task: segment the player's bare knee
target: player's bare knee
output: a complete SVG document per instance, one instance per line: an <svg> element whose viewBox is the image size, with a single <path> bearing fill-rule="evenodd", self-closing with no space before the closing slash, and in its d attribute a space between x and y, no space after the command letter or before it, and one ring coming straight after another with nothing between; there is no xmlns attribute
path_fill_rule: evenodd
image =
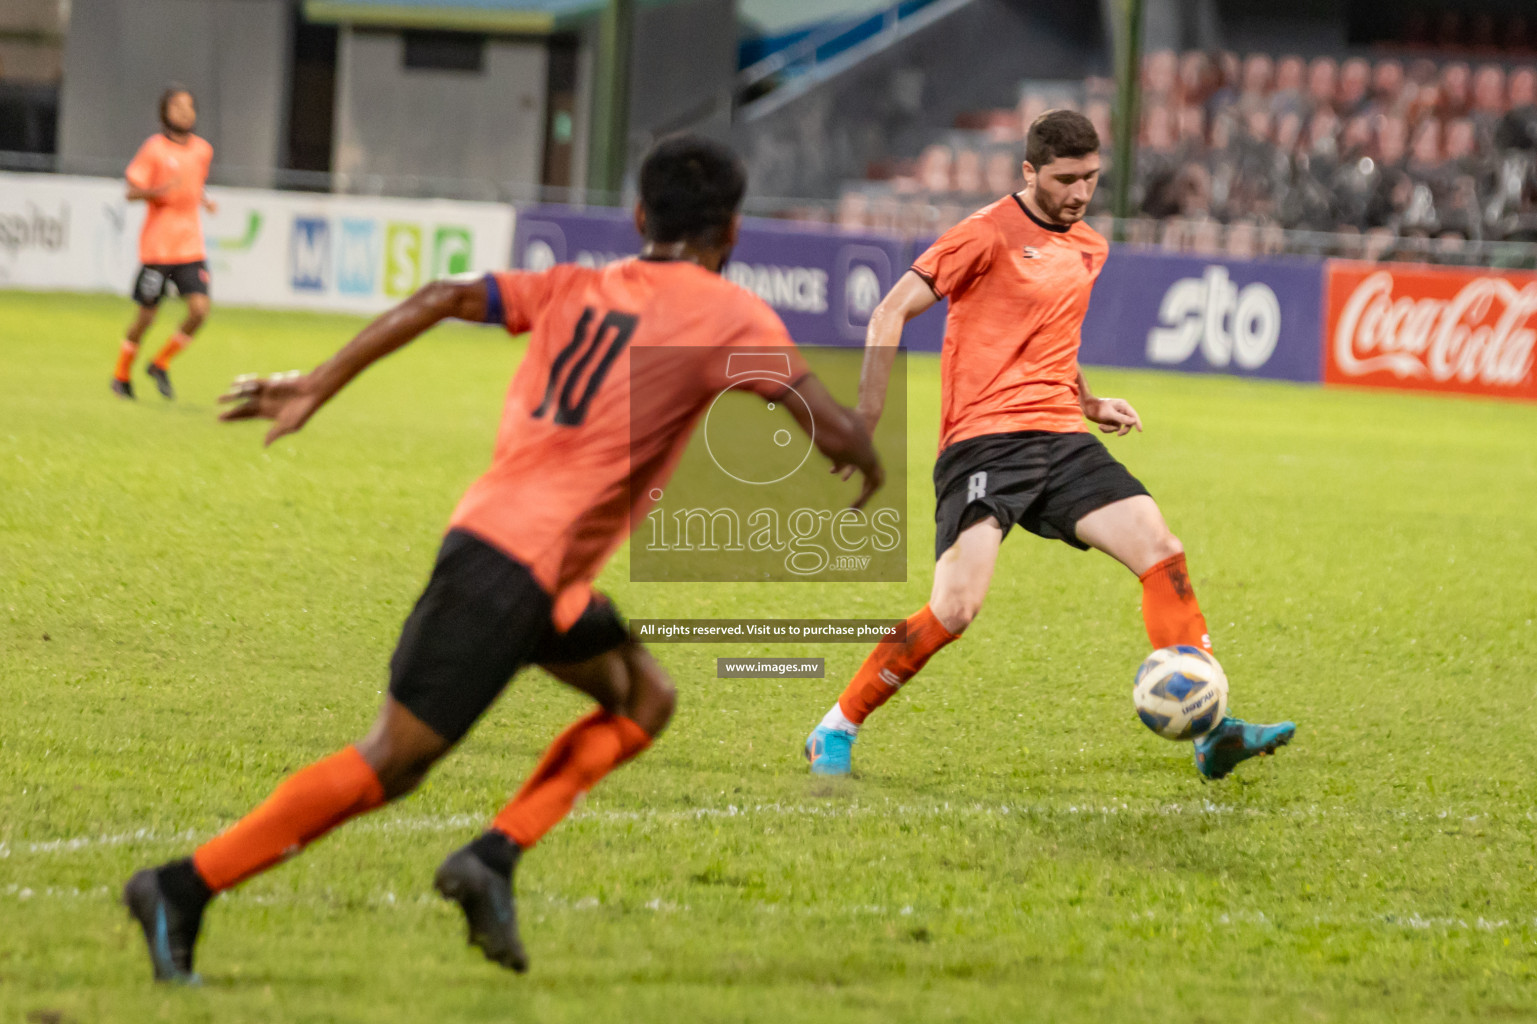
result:
<svg viewBox="0 0 1537 1024"><path fill-rule="evenodd" d="M1179 538L1165 528L1155 543L1155 549L1153 553L1155 563L1169 559L1184 553L1184 547Z"/></svg>
<svg viewBox="0 0 1537 1024"><path fill-rule="evenodd" d="M421 752L405 752L396 750L376 751L374 759L364 750L364 757L373 768L387 800L396 800L414 791L425 779L438 756Z"/></svg>
<svg viewBox="0 0 1537 1024"><path fill-rule="evenodd" d="M141 307L134 321L130 326L125 339L136 345L140 343L143 335L153 324L157 312L151 307Z"/></svg>
<svg viewBox="0 0 1537 1024"><path fill-rule="evenodd" d="M676 706L676 689L665 671L640 645L634 645L633 649L626 652L625 660L629 669L630 693L623 713L653 737L659 734L668 724Z"/></svg>
<svg viewBox="0 0 1537 1024"><path fill-rule="evenodd" d="M392 801L405 797L418 788L425 779L428 772L426 768L414 771L398 772L380 780L387 801Z"/></svg>
<svg viewBox="0 0 1537 1024"><path fill-rule="evenodd" d="M953 597L935 602L931 601L930 610L943 627L952 634L961 635L979 613L981 604L980 600L969 600L963 597Z"/></svg>
<svg viewBox="0 0 1537 1024"><path fill-rule="evenodd" d="M670 721L676 706L676 691L670 679L664 675L647 678L643 688L644 699L635 701L633 706L636 712L646 720L635 719L652 737L659 734Z"/></svg>
<svg viewBox="0 0 1537 1024"><path fill-rule="evenodd" d="M627 714L635 688L633 673L626 664L621 667L608 671L602 681L603 685L591 694L605 711L615 714Z"/></svg>
<svg viewBox="0 0 1537 1024"><path fill-rule="evenodd" d="M449 749L450 744L424 724L397 712L391 702L368 734L356 744L356 749L376 775L387 799L394 800L406 795L419 786L435 763Z"/></svg>
<svg viewBox="0 0 1537 1024"><path fill-rule="evenodd" d="M980 611L983 601L984 593L938 586L930 598L930 611L951 634L959 635L970 625Z"/></svg>

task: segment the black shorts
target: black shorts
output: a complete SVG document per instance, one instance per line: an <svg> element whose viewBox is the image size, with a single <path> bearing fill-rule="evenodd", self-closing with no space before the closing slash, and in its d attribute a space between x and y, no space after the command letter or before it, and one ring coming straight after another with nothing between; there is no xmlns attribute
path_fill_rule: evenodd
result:
<svg viewBox="0 0 1537 1024"><path fill-rule="evenodd" d="M1044 538L1061 540L1084 551L1088 547L1076 537L1075 526L1084 515L1117 501L1149 492L1091 433L1020 432L979 436L954 443L942 452L933 471L936 491L936 560L953 544L963 530L991 515L1006 533L1015 524Z"/></svg>
<svg viewBox="0 0 1537 1024"><path fill-rule="evenodd" d="M209 295L210 275L205 261L199 261L177 264L148 264L141 266L135 278L132 291L134 301L142 307L151 308L157 306L166 292L168 285L174 286L177 295L183 297L195 294Z"/></svg>
<svg viewBox="0 0 1537 1024"><path fill-rule="evenodd" d="M597 593L576 623L564 633L556 632L551 621L552 601L524 565L469 533L455 529L446 536L427 586L408 618L390 665L390 694L450 742L457 742L500 694L517 670L529 664L556 664L580 662L616 648L627 640L627 631L609 599Z"/></svg>

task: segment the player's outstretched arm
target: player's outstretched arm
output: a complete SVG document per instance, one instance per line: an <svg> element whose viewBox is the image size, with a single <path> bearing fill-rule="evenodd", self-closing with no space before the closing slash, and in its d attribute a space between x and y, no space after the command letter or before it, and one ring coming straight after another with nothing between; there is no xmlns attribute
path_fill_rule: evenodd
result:
<svg viewBox="0 0 1537 1024"><path fill-rule="evenodd" d="M436 280L420 289L409 298L374 320L331 358L307 374L296 371L262 377L248 375L236 379L229 392L219 398L221 403L236 403L219 417L223 422L256 418L275 421L264 441L269 445L279 437L298 431L319 408L369 365L409 343L444 319L454 318L480 322L486 317L488 284L484 278L471 281Z"/></svg>
<svg viewBox="0 0 1537 1024"><path fill-rule="evenodd" d="M938 301L938 297L929 284L916 273L908 271L896 283L874 310L867 328L865 353L859 387L858 412L869 434L873 435L884 408L889 379L905 324L931 307Z"/></svg>
<svg viewBox="0 0 1537 1024"><path fill-rule="evenodd" d="M179 178L160 186L152 188L142 187L129 183L126 192L126 200L131 201L145 201L158 198L166 194L179 184Z"/></svg>
<svg viewBox="0 0 1537 1024"><path fill-rule="evenodd" d="M1080 369L1077 376L1079 404L1086 419L1097 424L1102 432L1115 433L1119 436L1127 434L1134 428L1140 433L1143 429L1142 423L1134 408L1125 400L1117 398L1098 398L1092 394Z"/></svg>
<svg viewBox="0 0 1537 1024"><path fill-rule="evenodd" d="M845 480L855 469L863 476L861 493L850 507L860 509L884 482L884 471L870 438L858 413L839 404L815 375L809 375L796 385L796 391L806 402L805 406L792 402L784 403L821 453L834 462L833 472L842 473Z"/></svg>

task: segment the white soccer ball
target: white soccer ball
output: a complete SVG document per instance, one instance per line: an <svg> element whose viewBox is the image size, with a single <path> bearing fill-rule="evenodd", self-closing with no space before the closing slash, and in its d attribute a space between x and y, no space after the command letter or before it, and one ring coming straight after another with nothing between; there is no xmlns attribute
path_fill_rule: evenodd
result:
<svg viewBox="0 0 1537 1024"><path fill-rule="evenodd" d="M1196 646L1180 645L1160 649L1152 653L1139 667L1134 680L1133 699L1138 716L1147 727L1162 737L1172 740L1191 740L1206 734L1220 722L1225 715L1228 695L1228 680L1214 656Z"/></svg>

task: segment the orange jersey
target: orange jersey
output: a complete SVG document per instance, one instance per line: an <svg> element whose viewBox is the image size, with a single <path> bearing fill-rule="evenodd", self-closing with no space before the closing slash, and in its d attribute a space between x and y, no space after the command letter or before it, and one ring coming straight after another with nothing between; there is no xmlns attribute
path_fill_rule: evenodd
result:
<svg viewBox="0 0 1537 1024"><path fill-rule="evenodd" d="M498 300L509 333L531 332L528 350L510 385L491 468L470 487L452 516L451 526L471 532L525 564L554 600L554 626L568 629L590 601L592 579L654 504L652 492L664 485L683 452L696 421L729 380L724 377L725 349L743 346L785 354L791 363L784 381L762 378L746 386L773 400L808 371L777 315L757 296L692 262L626 259L598 269L563 264L538 273L508 272L493 274L492 315Z"/></svg>
<svg viewBox="0 0 1537 1024"><path fill-rule="evenodd" d="M144 264L175 264L195 262L204 259L205 253L199 210L214 149L207 141L191 134L185 143L176 143L164 134L156 134L145 141L127 168L126 177L129 184L142 189L152 189L170 185L168 192L147 200L148 211L140 236L140 261Z"/></svg>
<svg viewBox="0 0 1537 1024"><path fill-rule="evenodd" d="M975 213L940 237L912 267L949 306L941 363L942 391L941 450L957 441L980 435L1021 431L1081 432L1085 427L1078 401L1077 356L1093 283L1101 271L1109 248L1104 238L1081 221L1065 228L1036 220L1018 196L1008 196Z"/></svg>

